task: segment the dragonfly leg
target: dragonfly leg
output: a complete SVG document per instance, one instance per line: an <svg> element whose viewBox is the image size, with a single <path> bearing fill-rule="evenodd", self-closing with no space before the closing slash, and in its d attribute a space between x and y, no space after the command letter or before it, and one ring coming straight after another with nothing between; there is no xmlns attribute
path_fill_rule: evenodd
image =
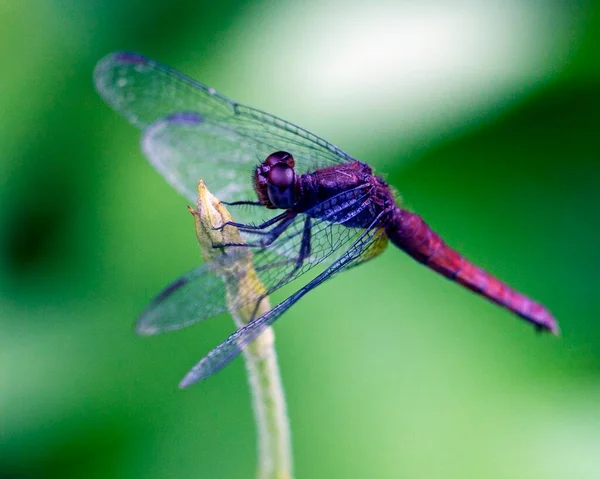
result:
<svg viewBox="0 0 600 479"><path fill-rule="evenodd" d="M266 221L259 225L249 225L241 223L238 223L231 221L226 222L217 227L211 228L214 230L221 230L227 226L231 226L243 231L251 232L255 232L257 234L268 234L268 233L261 231L286 218L288 214L287 211Z"/></svg>
<svg viewBox="0 0 600 479"><path fill-rule="evenodd" d="M221 201L221 203L227 206L237 206L241 205L260 206L265 206L259 201L239 201L229 202Z"/></svg>
<svg viewBox="0 0 600 479"><path fill-rule="evenodd" d="M273 243L289 226L294 220L297 215L297 213L288 210L274 219L274 223L279 222L276 226L269 231L260 233L264 235L263 239L255 243L215 243L211 246L214 248L237 247L258 247L263 248ZM256 230L253 230L254 233L258 233Z"/></svg>
<svg viewBox="0 0 600 479"><path fill-rule="evenodd" d="M282 278L264 294L260 296L256 302L253 312L251 316L251 321L255 319L261 301L283 284L287 283L302 266L304 264L304 260L310 255L311 249L311 226L310 217L306 216L303 229L303 234L298 255L297 258L288 260L277 264L287 264L293 262L295 263L293 269Z"/></svg>

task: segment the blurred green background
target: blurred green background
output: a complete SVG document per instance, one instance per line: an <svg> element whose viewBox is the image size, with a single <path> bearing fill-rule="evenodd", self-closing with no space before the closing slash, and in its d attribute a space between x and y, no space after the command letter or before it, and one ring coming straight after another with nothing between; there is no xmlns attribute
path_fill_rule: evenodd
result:
<svg viewBox="0 0 600 479"><path fill-rule="evenodd" d="M130 325L160 287L198 263L200 256L186 204L146 162L139 148L139 133L105 105L93 90L92 73L95 63L110 50L134 50L181 70L233 98L303 125L377 168L448 242L480 265L547 305L561 322L562 338L542 337L507 313L425 269L392 247L381 258L338 277L307 296L276 324L277 346L288 401L297 478L600 478L600 232L598 209L600 202L600 7L598 2L523 1L390 3L306 2L215 2L4 0L0 5L0 325L0 477L121 478L252 478L255 471L255 433L242 360L186 392L176 388L184 373L234 328L229 318L220 318L187 330L153 338L137 338Z"/></svg>

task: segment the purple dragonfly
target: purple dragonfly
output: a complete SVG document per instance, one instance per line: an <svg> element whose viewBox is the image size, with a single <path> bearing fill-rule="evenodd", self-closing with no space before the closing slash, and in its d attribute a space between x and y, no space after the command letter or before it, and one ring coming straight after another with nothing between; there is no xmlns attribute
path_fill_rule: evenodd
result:
<svg viewBox="0 0 600 479"><path fill-rule="evenodd" d="M512 289L454 251L417 215L399 206L391 189L371 168L323 139L293 124L271 115L237 103L196 81L141 55L132 53L113 53L101 60L95 70L95 82L100 95L115 109L143 132L142 149L153 166L187 199L194 202L198 180L202 178L214 194L230 208L236 221L220 227L236 227L243 237L244 242L214 245L225 253L177 279L158 295L138 320L137 331L142 334L152 334L178 329L231 310L232 304L226 300L227 292L219 272L251 259L262 287L248 288L232 301L235 310L259 304L263 298L320 264L326 268L274 308L237 330L199 362L187 378L185 385L203 379L224 367L306 293L333 276L374 257L384 249L387 240L429 268L513 312L542 330L558 333L557 322L544 307Z"/></svg>

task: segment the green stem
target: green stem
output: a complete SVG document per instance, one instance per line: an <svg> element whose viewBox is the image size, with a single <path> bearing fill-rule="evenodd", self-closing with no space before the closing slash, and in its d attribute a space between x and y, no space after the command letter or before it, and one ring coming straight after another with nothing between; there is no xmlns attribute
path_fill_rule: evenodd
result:
<svg viewBox="0 0 600 479"><path fill-rule="evenodd" d="M292 460L289 421L287 416L285 399L274 346L274 332L269 328L244 350L244 356L252 398L252 402L257 429L258 441L258 479L292 479ZM189 211L194 215L198 240L202 248L204 260L209 261L214 259L223 252L210 246L216 243L239 243L243 241L238 229L229 226L219 231L213 228L233 219L222 203L212 195L200 179L198 187L198 196L196 208ZM251 294L256 296L266 292L265 288L259 281L250 256L241 259L235 270L222 272L221 276L226 286L230 311L237 328L244 326L251 318L255 305L242 308L233 308L234 299L241 295ZM271 307L267 296L261 302L257 310L257 316L266 313Z"/></svg>
<svg viewBox="0 0 600 479"><path fill-rule="evenodd" d="M252 401L258 436L258 479L292 479L292 465L290 435L285 399L274 344L274 333L270 327L245 351L244 355L252 397Z"/></svg>

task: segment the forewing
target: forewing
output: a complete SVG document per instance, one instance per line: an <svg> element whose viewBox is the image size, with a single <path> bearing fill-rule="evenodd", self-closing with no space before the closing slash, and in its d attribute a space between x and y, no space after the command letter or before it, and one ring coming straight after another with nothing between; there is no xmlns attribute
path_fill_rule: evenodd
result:
<svg viewBox="0 0 600 479"><path fill-rule="evenodd" d="M332 263L328 268L299 290L275 307L255 320L231 334L225 341L208 353L183 379L180 384L181 387L186 387L215 373L224 367L242 352L245 347L257 338L265 329L271 325L300 298L320 284L338 273L369 259L373 257L373 250L379 249L385 234L378 224L374 224L370 229L364 231L337 260Z"/></svg>
<svg viewBox="0 0 600 479"><path fill-rule="evenodd" d="M225 124L212 122L195 113L178 113L157 121L150 125L144 132L142 145L145 155L158 171L184 196L188 197L201 177L217 199L227 202L256 200L256 194L253 188L252 171L258 162L253 150L255 146L247 137L240 136L238 132L229 128ZM268 212L264 207L247 206L233 210L236 221L247 224L260 223Z"/></svg>
<svg viewBox="0 0 600 479"><path fill-rule="evenodd" d="M205 319L228 311L237 310L256 303L265 295L269 295L319 264L334 261L365 231L357 228L349 228L342 225L370 205L370 192L368 187L359 187L339 194L309 210L306 215L300 213L277 239L267 246L231 246L223 248L223 254L212 262L205 264L176 280L157 296L138 320L137 331L143 334L153 334L181 328ZM244 281L245 285L235 296L227 298L227 288L223 277L228 277L230 281ZM305 240L308 226L310 226L310 254L298 261ZM248 242L260 240L260 236L247 235ZM247 275L250 263L256 274ZM310 218L310 214L318 214L321 218Z"/></svg>
<svg viewBox="0 0 600 479"><path fill-rule="evenodd" d="M151 161L172 185L192 202L195 198L197 181L203 177L210 189L217 193L232 185L221 199L227 201L256 199L254 194L248 195L251 191L250 177L253 164L257 164L274 151L285 150L294 156L299 174L319 168L353 160L350 156L328 142L293 124L253 108L238 104L200 83L159 63L134 53L113 53L101 60L95 69L95 81L97 89L103 98L134 125L143 130L150 128L145 134L144 149ZM218 171L228 173L220 176L214 173L215 165Z"/></svg>

